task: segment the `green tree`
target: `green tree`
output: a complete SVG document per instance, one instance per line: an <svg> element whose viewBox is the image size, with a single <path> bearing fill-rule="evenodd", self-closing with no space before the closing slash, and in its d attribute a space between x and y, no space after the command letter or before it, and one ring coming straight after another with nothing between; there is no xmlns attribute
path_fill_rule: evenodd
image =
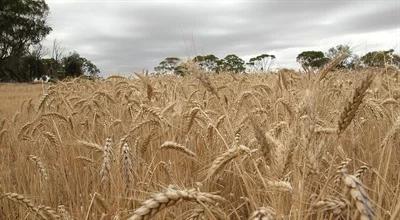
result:
<svg viewBox="0 0 400 220"><path fill-rule="evenodd" d="M174 68L173 73L176 75L180 76L184 76L189 74L188 63L184 62L186 63L181 63Z"/></svg>
<svg viewBox="0 0 400 220"><path fill-rule="evenodd" d="M218 73L220 70L237 73L241 73L245 71L245 61L236 55L234 54L229 54L231 55L227 55L224 59L220 60L218 60Z"/></svg>
<svg viewBox="0 0 400 220"><path fill-rule="evenodd" d="M81 57L78 53L75 52L64 58L62 60L63 71L64 69L63 74L59 75L60 80L61 79L67 77L77 77L86 74L92 77L95 77L100 71L93 63L85 58Z"/></svg>
<svg viewBox="0 0 400 220"><path fill-rule="evenodd" d="M45 72L45 66L41 59L31 54L30 54L17 58L13 57L8 59L6 64L4 62L3 68L4 72L0 77L0 81L10 81L25 82L29 82L36 78L39 78L43 76Z"/></svg>
<svg viewBox="0 0 400 220"><path fill-rule="evenodd" d="M64 76L61 76L61 78L68 77L66 76L77 77L83 75L83 61L80 57L80 55L76 53L72 53L72 54L66 57L62 60L64 72Z"/></svg>
<svg viewBox="0 0 400 220"><path fill-rule="evenodd" d="M296 57L297 62L301 64L304 70L309 71L312 69L316 69L320 68L326 64L329 60L329 58L325 57L324 53L321 51L305 51L301 53Z"/></svg>
<svg viewBox="0 0 400 220"><path fill-rule="evenodd" d="M251 70L256 71L268 71L274 59L276 58L275 55L263 54L260 55L252 58L251 57L247 64L250 68Z"/></svg>
<svg viewBox="0 0 400 220"><path fill-rule="evenodd" d="M154 68L155 71L160 74L173 73L175 73L174 72L176 68L179 64L181 62L179 58L175 57L168 57L159 63L159 65Z"/></svg>
<svg viewBox="0 0 400 220"><path fill-rule="evenodd" d="M23 70L20 72L24 72L30 81L36 78L38 79L45 75L45 66L40 57L38 57L34 55L27 55L29 56L25 56L22 58Z"/></svg>
<svg viewBox="0 0 400 220"><path fill-rule="evenodd" d="M94 64L89 60L85 59L87 58L82 58L83 60L83 70L85 74L87 74L92 77L96 77L100 71L95 64Z"/></svg>
<svg viewBox="0 0 400 220"><path fill-rule="evenodd" d="M46 23L46 19L48 14L49 9L44 0L2 0L0 6L0 78L4 80L26 81L30 78L17 70L17 68L24 62L20 59L24 56L27 55L29 47L39 43L44 37L50 33L51 29Z"/></svg>
<svg viewBox="0 0 400 220"><path fill-rule="evenodd" d="M203 56L199 55L193 58L193 61L199 65L201 69L205 70L203 71L212 72L217 71L218 66L218 62L219 58L212 54L211 54Z"/></svg>
<svg viewBox="0 0 400 220"><path fill-rule="evenodd" d="M383 51L375 51L369 52L363 56L361 57L361 61L364 66L371 67L385 67L385 65L393 65L399 67L400 67L400 56L396 54L395 54L393 49L389 49L391 50Z"/></svg>

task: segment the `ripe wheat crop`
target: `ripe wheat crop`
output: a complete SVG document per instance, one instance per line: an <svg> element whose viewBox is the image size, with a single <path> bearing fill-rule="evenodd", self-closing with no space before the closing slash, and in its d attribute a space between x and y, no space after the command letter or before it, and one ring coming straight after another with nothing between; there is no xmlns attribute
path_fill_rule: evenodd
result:
<svg viewBox="0 0 400 220"><path fill-rule="evenodd" d="M400 90L399 71L394 69L368 69L353 71L331 71L329 65L319 73L306 74L287 70L266 74L207 74L193 68L190 76L147 76L138 74L132 78L117 76L95 81L79 78L39 87L27 98L25 90L17 102L0 102L0 219L61 219L65 220L132 219L306 219L314 220L332 219L400 219L400 147Z"/></svg>

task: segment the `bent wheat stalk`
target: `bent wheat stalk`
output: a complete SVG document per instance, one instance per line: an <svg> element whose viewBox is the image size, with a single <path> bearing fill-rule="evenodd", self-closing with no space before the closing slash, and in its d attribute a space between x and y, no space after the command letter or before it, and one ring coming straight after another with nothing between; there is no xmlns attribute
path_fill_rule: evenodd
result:
<svg viewBox="0 0 400 220"><path fill-rule="evenodd" d="M160 149L172 149L182 153L186 155L191 158L196 158L196 154L184 146L179 144L175 142L169 141L165 141L160 147Z"/></svg>
<svg viewBox="0 0 400 220"><path fill-rule="evenodd" d="M48 218L43 214L39 208L33 205L32 201L26 198L22 195L15 193L6 193L2 195L1 194L0 199L5 198L9 200L25 206L32 212L36 214L39 218L43 220L47 220Z"/></svg>
<svg viewBox="0 0 400 220"><path fill-rule="evenodd" d="M214 204L218 201L225 201L222 197L211 193L201 192L194 189L178 189L170 185L164 192L160 192L155 194L149 199L143 202L142 206L136 210L135 210L133 215L126 220L140 220L149 219L155 215L163 209L171 206L183 200L195 202L201 204L203 203Z"/></svg>
<svg viewBox="0 0 400 220"><path fill-rule="evenodd" d="M250 154L251 152L251 150L245 146L241 145L240 146L234 147L225 152L214 160L208 172L206 179L209 179L214 176L221 170L222 170L224 166L235 158L239 156L243 153L246 153Z"/></svg>

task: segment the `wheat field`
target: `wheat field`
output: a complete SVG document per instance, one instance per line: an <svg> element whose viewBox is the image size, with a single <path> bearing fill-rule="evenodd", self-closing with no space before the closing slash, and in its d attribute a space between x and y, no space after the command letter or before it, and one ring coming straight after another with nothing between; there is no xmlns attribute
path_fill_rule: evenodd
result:
<svg viewBox="0 0 400 220"><path fill-rule="evenodd" d="M193 69L188 77L138 75L131 79L115 75L104 80L92 81L80 78L48 85L24 86L1 85L0 154L0 219L47 219L78 220L101 219L105 220L134 219L299 219L362 219L400 219L400 135L400 90L399 71L394 69L367 69L356 71L323 71L312 75L285 70L274 73L242 75L229 74L209 75Z"/></svg>

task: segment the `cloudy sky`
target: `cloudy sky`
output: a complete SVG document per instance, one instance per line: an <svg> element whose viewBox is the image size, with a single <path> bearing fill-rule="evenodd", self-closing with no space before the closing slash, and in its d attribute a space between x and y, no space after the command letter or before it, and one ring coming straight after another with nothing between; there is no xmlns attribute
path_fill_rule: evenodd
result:
<svg viewBox="0 0 400 220"><path fill-rule="evenodd" d="M325 50L338 44L349 44L358 55L370 50L394 48L398 53L400 49L400 0L242 0L119 0L46 0L50 8L49 22L54 31L45 39L45 46L51 49L51 42L56 38L67 51L76 51L96 64L104 74L117 73L130 73L144 69L152 69L164 58L168 56L187 58L200 54L214 54L220 57L233 53L245 59L263 53L275 54L277 58L275 66L297 68L295 59L298 53L305 50Z"/></svg>

